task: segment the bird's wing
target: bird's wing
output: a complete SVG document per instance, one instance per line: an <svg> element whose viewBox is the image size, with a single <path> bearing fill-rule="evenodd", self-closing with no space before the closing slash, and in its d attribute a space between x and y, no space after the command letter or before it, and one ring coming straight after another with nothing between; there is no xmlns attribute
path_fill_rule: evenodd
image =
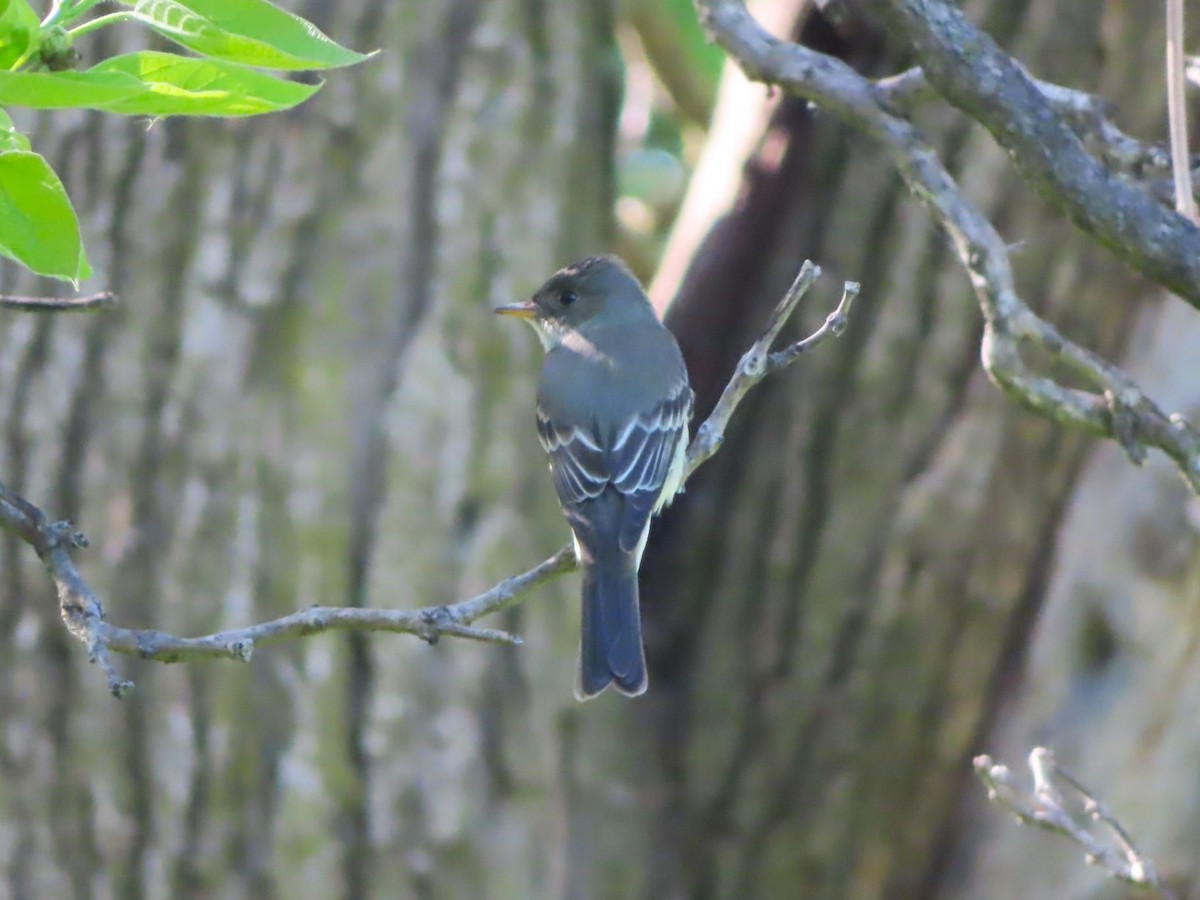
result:
<svg viewBox="0 0 1200 900"><path fill-rule="evenodd" d="M626 499L619 527L619 545L624 552L631 552L638 546L645 526L656 506L680 442L685 439L693 401L693 393L687 383L680 383L677 389L656 407L630 419L616 434L606 434L594 426L567 426L553 422L542 408L537 409L537 426L540 439L549 456L557 493L564 507L576 507L601 495L610 484Z"/></svg>
<svg viewBox="0 0 1200 900"><path fill-rule="evenodd" d="M631 552L638 546L647 522L657 506L680 442L686 440L694 393L685 382L681 382L675 391L655 408L632 419L623 429L610 449L607 460L612 485L627 498L619 536L622 551Z"/></svg>
<svg viewBox="0 0 1200 900"><path fill-rule="evenodd" d="M550 466L558 496L563 506L576 506L601 494L610 481L609 471L605 463L605 452L597 434L590 429L553 422L539 404L537 411L537 428L540 440L550 459Z"/></svg>

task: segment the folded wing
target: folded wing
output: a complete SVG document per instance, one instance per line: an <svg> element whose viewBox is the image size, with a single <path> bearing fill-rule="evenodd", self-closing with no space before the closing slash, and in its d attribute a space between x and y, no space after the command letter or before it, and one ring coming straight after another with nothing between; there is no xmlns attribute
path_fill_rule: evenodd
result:
<svg viewBox="0 0 1200 900"><path fill-rule="evenodd" d="M558 495L564 507L578 507L601 495L610 485L625 498L618 538L621 551L631 552L637 547L646 524L657 505L680 442L686 439L694 393L682 382L676 391L657 406L630 419L618 428L602 429L594 422L586 426L555 424L539 407L537 421L539 437L550 458L550 465Z"/></svg>

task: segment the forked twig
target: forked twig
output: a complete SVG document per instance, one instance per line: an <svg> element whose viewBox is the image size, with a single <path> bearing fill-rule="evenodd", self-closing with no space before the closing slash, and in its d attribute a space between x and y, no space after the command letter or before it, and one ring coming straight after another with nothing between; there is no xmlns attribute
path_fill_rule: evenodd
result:
<svg viewBox="0 0 1200 900"><path fill-rule="evenodd" d="M1044 747L1035 747L1029 755L1028 762L1033 782L1031 791L1023 789L1008 768L995 762L985 754L974 759L975 772L987 788L989 800L1015 814L1019 821L1066 836L1084 849L1088 862L1104 869L1115 878L1128 883L1153 889L1168 900L1176 900L1176 895L1160 878L1153 863L1137 850L1128 832L1105 806L1073 776L1057 764L1053 751ZM1113 843L1107 843L1078 821L1066 807L1062 793L1054 782L1056 777L1083 800L1083 812L1094 821L1104 823L1112 833Z"/></svg>

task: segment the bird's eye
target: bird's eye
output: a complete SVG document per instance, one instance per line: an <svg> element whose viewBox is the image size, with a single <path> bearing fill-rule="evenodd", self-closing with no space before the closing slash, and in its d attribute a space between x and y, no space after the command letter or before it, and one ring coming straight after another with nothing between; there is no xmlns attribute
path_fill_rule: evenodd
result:
<svg viewBox="0 0 1200 900"><path fill-rule="evenodd" d="M562 293L560 300L561 305L565 307L571 305L578 299L578 295L570 290Z"/></svg>

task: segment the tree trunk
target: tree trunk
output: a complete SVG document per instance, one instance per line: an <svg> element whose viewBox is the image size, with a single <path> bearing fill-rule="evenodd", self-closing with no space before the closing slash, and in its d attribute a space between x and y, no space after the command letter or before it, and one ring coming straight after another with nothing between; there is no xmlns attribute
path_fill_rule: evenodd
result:
<svg viewBox="0 0 1200 900"><path fill-rule="evenodd" d="M704 414L805 256L826 270L792 332L812 331L833 304L842 278L864 283L849 332L749 395L723 448L654 530L642 577L652 690L636 703L610 696L579 707L571 697L578 624L576 578L544 589L494 623L522 633L525 647L483 647L448 638L432 649L408 637L320 638L259 650L252 663L121 664L138 687L118 705L58 622L53 592L26 546L0 541L0 857L11 896L866 897L1066 895L1098 879L1071 847L1033 836L981 801L967 761L983 750L1010 760L1044 739L1108 799L1164 867L1195 877L1186 678L1194 656L1195 549L1182 492L1157 470L1135 471L1106 450L1083 469L1089 441L1011 406L978 371L979 312L953 255L878 152L816 109L782 101L766 125L749 115L769 99L758 87L726 99L654 297L679 293L671 310ZM31 129L79 204L100 285L122 295L120 312L84 317L0 316L0 479L93 538L80 562L117 623L189 634L242 625L316 603L416 607L458 600L542 559L566 538L532 424L535 342L488 312L607 240L619 65L605 2L312 3L301 10L346 44L387 51L358 69L330 74L316 100L292 113L235 123L124 121L97 114L47 114ZM1109 356L1137 337L1149 386L1185 413L1196 407L1194 324L1032 197L982 130L934 107L922 114L953 170L1012 242L1022 293L1073 337ZM1039 75L1113 97L1133 133L1162 136L1161 22L1110 3L977 1L968 11ZM904 64L869 27L839 31L809 10L796 33L876 74ZM0 266L0 291L48 290Z"/></svg>
<svg viewBox="0 0 1200 900"><path fill-rule="evenodd" d="M813 331L834 303L841 278L864 284L848 332L757 390L738 415L723 450L690 485L659 527L642 573L654 690L640 710L639 730L650 733L655 769L644 777L648 812L655 824L644 877L646 896L905 898L967 890L975 897L1065 895L1065 888L1101 878L1083 866L1077 849L1012 829L1011 818L993 809L974 809L974 835L962 838L962 806L978 805L983 789L969 775L969 760L997 742L1015 756L1047 718L1038 685L1024 682L1026 649L1036 626L1071 749L1084 752L1085 724L1100 719L1111 730L1129 723L1108 705L1094 716L1080 713L1069 703L1074 678L1066 669L1087 611L1042 635L1048 593L1085 555L1120 569L1112 530L1163 476L1115 465L1075 492L1088 441L1013 406L982 375L979 365L980 313L944 238L905 192L885 159L860 137L803 103L783 100L751 147L737 190L706 182L704 160L656 288L657 299L678 288L668 320L679 335L704 415L806 256L827 271L795 333ZM1111 357L1120 353L1140 308L1143 319L1160 313L1156 294L1049 211L1021 182L981 128L931 109L923 118L959 181L1013 242L1019 289L1040 311L1085 345ZM1115 99L1125 124L1153 139L1162 136L1161 21L1076 2L971 4L971 15L1039 75ZM898 71L905 62L861 22L838 28L808 10L796 28L804 41L875 76ZM1179 651L1133 682L1105 681L1102 704L1148 705L1163 717L1164 666L1179 674L1193 644L1191 626L1171 642ZM729 146L734 122L751 122L746 97L729 92L719 105L714 131ZM1180 592L1195 541L1173 534L1170 545ZM1142 647L1176 625L1164 611L1138 629ZM1118 773L1113 765L1088 780L1098 786L1126 776L1141 784L1129 765L1131 736ZM1174 741L1172 755L1188 758L1195 741L1160 727L1156 748ZM1044 884L1026 851L1061 859ZM1157 776L1164 788L1182 776L1194 797L1196 782L1179 766ZM1111 571L1092 607L1118 603ZM1132 485L1117 498L1106 493L1114 468ZM1160 345L1195 373L1184 342ZM1172 814L1174 842L1183 844L1187 809ZM996 720L1003 703L1028 702L1023 715ZM1108 534L1103 544L1076 535L1084 514L1092 537ZM1112 612L1103 612L1104 634L1120 628ZM693 213L713 224L701 241Z"/></svg>
<svg viewBox="0 0 1200 900"><path fill-rule="evenodd" d="M491 317L490 307L525 294L559 264L602 248L608 239L619 71L608 1L400 3L363 0L300 9L343 43L386 52L356 69L330 73L314 101L291 113L238 122L122 120L97 114L58 113L24 120L78 204L98 285L120 294L120 312L86 317L0 319L0 471L6 484L90 534L93 549L79 559L115 623L191 634L247 624L317 603L415 607L457 600L542 559L565 538L533 427L532 385L539 356L533 337ZM200 662L172 668L120 659L137 689L118 705L58 621L53 591L27 548L8 538L0 547L0 710L4 718L0 843L11 896L468 896L501 879L517 895L545 894L560 874L546 860L566 858L554 805L531 810L523 797L561 792L556 709L573 705L573 586L563 583L510 620L539 652L494 651L450 638L433 649L410 638L325 637L259 651L248 666ZM3 289L28 293L51 290L4 267ZM97 33L97 57L131 33Z"/></svg>

